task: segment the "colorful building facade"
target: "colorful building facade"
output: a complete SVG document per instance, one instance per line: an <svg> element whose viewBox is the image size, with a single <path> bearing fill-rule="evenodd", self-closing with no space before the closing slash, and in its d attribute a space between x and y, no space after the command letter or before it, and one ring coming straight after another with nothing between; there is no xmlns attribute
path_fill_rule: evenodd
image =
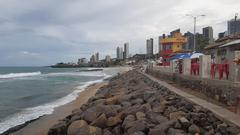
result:
<svg viewBox="0 0 240 135"><path fill-rule="evenodd" d="M183 36L180 32L181 31L177 31L170 34L172 35L168 37L163 37L160 41L160 42L162 46L162 52L161 50L160 55L163 59L163 62L168 63L170 62L170 57L178 53L181 53L186 51L183 49L183 45L187 43L187 38Z"/></svg>

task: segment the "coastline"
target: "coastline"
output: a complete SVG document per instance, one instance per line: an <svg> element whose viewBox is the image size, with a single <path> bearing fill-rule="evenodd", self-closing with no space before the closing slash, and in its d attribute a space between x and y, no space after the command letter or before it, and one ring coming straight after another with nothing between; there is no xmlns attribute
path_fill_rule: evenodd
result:
<svg viewBox="0 0 240 135"><path fill-rule="evenodd" d="M99 83L91 85L84 90L85 91L80 92L78 98L72 102L69 103L65 105L55 108L54 112L52 114L43 116L36 120L30 123L21 129L17 131L10 134L11 135L47 135L47 133L50 127L51 127L55 124L59 122L58 121L66 117L72 113L72 111L78 108L83 104L86 103L89 98L95 95L95 94L99 88L107 84L107 82L102 82L100 83Z"/></svg>
<svg viewBox="0 0 240 135"><path fill-rule="evenodd" d="M169 135L206 134L221 134L236 135L240 133L240 127L232 123L227 122L218 118L213 112L199 105L189 101L185 98L173 92L168 88L136 70L132 70L124 74L119 75L111 79L106 86L100 88L93 98L92 98L78 110L62 120L56 125L50 128L48 135L110 135L154 135L165 134Z"/></svg>
<svg viewBox="0 0 240 135"><path fill-rule="evenodd" d="M55 108L53 113L49 115L45 115L40 117L37 119L29 121L21 125L14 127L3 133L3 135L7 134L5 133L12 135L47 135L49 128L56 124L62 119L63 119L69 115L72 114L72 111L80 108L83 104L87 102L89 98L93 97L95 95L99 88L103 87L103 86L108 84L108 79L107 79L102 82L96 83L91 85L87 87L81 92L79 93L77 98L73 101L62 106ZM129 71L131 69L128 67L120 67L120 74L122 74L125 72ZM20 127L19 129L16 127Z"/></svg>

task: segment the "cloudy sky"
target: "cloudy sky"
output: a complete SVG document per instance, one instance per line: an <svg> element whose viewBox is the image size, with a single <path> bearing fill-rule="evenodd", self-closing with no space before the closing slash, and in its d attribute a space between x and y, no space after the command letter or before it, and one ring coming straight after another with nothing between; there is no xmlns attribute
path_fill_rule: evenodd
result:
<svg viewBox="0 0 240 135"><path fill-rule="evenodd" d="M214 30L214 36L216 37L218 33L227 30L227 20L233 18L235 13L240 13L240 4L239 0L203 0L199 1L191 0L0 0L0 66L37 66L48 65L63 61L64 62L71 61L76 62L78 57L88 57L95 52L99 52L102 58L108 54L115 57L115 47L122 46L124 42L130 42L130 53L145 53L145 40L151 37L156 38L164 33L168 33L172 30L179 28L184 32L193 30L193 19L184 15L191 14L197 15L202 14L206 14L207 16L198 20L198 31L201 32L201 28L207 26L213 26ZM155 39L155 46L157 51L157 42Z"/></svg>

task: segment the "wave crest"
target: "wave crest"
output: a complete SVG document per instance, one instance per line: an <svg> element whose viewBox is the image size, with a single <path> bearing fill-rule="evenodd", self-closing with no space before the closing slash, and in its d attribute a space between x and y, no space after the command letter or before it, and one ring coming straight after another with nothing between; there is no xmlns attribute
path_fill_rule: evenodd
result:
<svg viewBox="0 0 240 135"><path fill-rule="evenodd" d="M38 72L34 72L22 73L14 73L4 74L0 74L0 79L7 79L14 78L25 77L34 76L41 75L41 73L39 70Z"/></svg>
<svg viewBox="0 0 240 135"><path fill-rule="evenodd" d="M65 73L49 73L45 75L48 76L82 76L97 77L103 77L107 75L105 73L97 72L67 72Z"/></svg>

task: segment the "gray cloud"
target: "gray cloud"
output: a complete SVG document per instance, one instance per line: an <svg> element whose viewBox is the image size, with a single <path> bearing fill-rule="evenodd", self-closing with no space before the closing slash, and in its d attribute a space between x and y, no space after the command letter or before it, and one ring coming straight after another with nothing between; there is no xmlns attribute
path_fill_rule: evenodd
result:
<svg viewBox="0 0 240 135"><path fill-rule="evenodd" d="M207 16L198 20L198 31L201 31L201 27L208 26L213 26L216 36L218 32L226 31L226 21L232 18L235 12L239 12L240 3L236 0L203 0L199 1L187 0L170 0L166 1L160 0L103 0L99 1L95 0L21 0L9 0L5 1L0 1L0 66L15 66L46 65L61 61L76 61L78 57L89 57L90 53L100 52L102 58L108 54L115 56L115 47L121 45L125 42L130 42L130 53L145 53L145 39L151 37L157 40L157 37L163 33L167 33L177 28L181 28L183 32L188 31L192 31L192 19L185 16L186 13L199 14L206 14ZM155 47L157 50L157 43L155 40Z"/></svg>

